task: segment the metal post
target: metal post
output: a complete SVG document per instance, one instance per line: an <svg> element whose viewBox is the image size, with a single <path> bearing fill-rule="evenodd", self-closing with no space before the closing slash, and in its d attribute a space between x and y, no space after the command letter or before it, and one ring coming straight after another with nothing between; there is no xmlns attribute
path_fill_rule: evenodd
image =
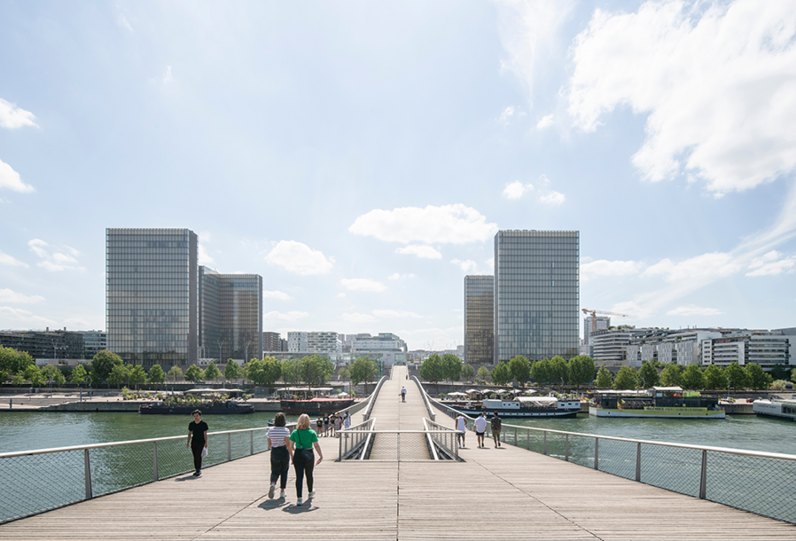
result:
<svg viewBox="0 0 796 541"><path fill-rule="evenodd" d="M401 452L400 445L400 433L401 432L397 433L397 461L401 462L400 461L400 450Z"/></svg>
<svg viewBox="0 0 796 541"><path fill-rule="evenodd" d="M232 434L228 433L228 456L227 461L231 461L232 457L231 442L231 435Z"/></svg>
<svg viewBox="0 0 796 541"><path fill-rule="evenodd" d="M599 470L599 465L598 467L599 459L599 454L598 450L599 442L599 438L595 438L595 445L594 464L594 468L595 470Z"/></svg>
<svg viewBox="0 0 796 541"><path fill-rule="evenodd" d="M343 448L342 444L343 438L344 436L347 440L347 433L343 433L339 439L338 446L338 460L339 462L342 458L343 454L342 450Z"/></svg>
<svg viewBox="0 0 796 541"><path fill-rule="evenodd" d="M701 474L700 476L699 499L706 499L706 485L707 463L707 450L703 450L702 453Z"/></svg>
<svg viewBox="0 0 796 541"><path fill-rule="evenodd" d="M515 426L514 431L514 445L516 448L517 444L517 429Z"/></svg>
<svg viewBox="0 0 796 541"><path fill-rule="evenodd" d="M250 455L253 455L254 453L254 452L253 431L254 430L250 431Z"/></svg>
<svg viewBox="0 0 796 541"><path fill-rule="evenodd" d="M530 430L527 430L526 428L527 446L527 450L531 451L530 450Z"/></svg>
<svg viewBox="0 0 796 541"><path fill-rule="evenodd" d="M547 455L547 431L544 432L543 450L543 454L546 455Z"/></svg>
<svg viewBox="0 0 796 541"><path fill-rule="evenodd" d="M569 434L565 434L565 461L569 461Z"/></svg>
<svg viewBox="0 0 796 541"><path fill-rule="evenodd" d="M89 450L85 448L84 453L84 466L85 488L86 499L91 499L93 496L92 489L92 485L90 465Z"/></svg>
<svg viewBox="0 0 796 541"><path fill-rule="evenodd" d="M153 444L153 482L157 482L159 480L158 465L158 457L157 444L156 440Z"/></svg>
<svg viewBox="0 0 796 541"><path fill-rule="evenodd" d="M636 468L636 473L635 480L638 482L642 481L641 480L641 443L637 444Z"/></svg>

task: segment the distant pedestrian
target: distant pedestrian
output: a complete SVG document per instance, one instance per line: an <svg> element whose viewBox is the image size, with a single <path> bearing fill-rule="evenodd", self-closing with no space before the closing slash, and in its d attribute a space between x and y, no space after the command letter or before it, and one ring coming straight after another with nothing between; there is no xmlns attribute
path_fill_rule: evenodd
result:
<svg viewBox="0 0 796 541"><path fill-rule="evenodd" d="M336 437L339 436L339 433L342 427L342 420L340 416L339 415L335 415L334 420L334 434Z"/></svg>
<svg viewBox="0 0 796 541"><path fill-rule="evenodd" d="M491 420L491 426L493 438L495 444L495 448L501 447L500 439L500 435L502 426L502 422L498 415L497 411L495 411Z"/></svg>
<svg viewBox="0 0 796 541"><path fill-rule="evenodd" d="M325 415L323 420L324 424L324 429L323 427L324 432L324 436L327 437L329 436L330 421L329 414Z"/></svg>
<svg viewBox="0 0 796 541"><path fill-rule="evenodd" d="M206 422L202 421L201 416L201 411L197 409L192 412L193 420L189 425L188 439L186 443L186 447L190 447L193 455L195 471L193 475L197 477L201 475L202 457L206 453L208 438L207 439L208 426Z"/></svg>
<svg viewBox="0 0 796 541"><path fill-rule="evenodd" d="M407 391L405 387L402 386L401 393L402 401L405 402L406 394Z"/></svg>
<svg viewBox="0 0 796 541"><path fill-rule="evenodd" d="M315 497L313 473L314 466L319 465L323 459L322 451L318 442L318 437L315 431L310 428L310 420L308 415L302 414L298 420L296 428L291 434L288 440L288 444L291 451L296 477L297 505L302 505L303 477L307 478L308 499ZM319 456L316 462L314 457L313 447Z"/></svg>
<svg viewBox="0 0 796 541"><path fill-rule="evenodd" d="M344 427L346 430L350 428L350 422L351 418L349 413L347 411L344 416Z"/></svg>
<svg viewBox="0 0 796 541"><path fill-rule="evenodd" d="M457 435L457 441L459 444L459 448L465 448L466 422L464 417L460 412L455 420Z"/></svg>
<svg viewBox="0 0 796 541"><path fill-rule="evenodd" d="M317 435L321 436L323 433L323 421L322 417L319 416L316 422L316 425Z"/></svg>
<svg viewBox="0 0 796 541"><path fill-rule="evenodd" d="M268 443L270 450L270 463L271 467L270 484L268 495L270 499L274 498L276 483L280 478L280 499L285 498L285 492L290 462L293 455L285 442L291 433L286 427L286 419L284 413L280 412L274 416L274 426L268 430L267 437Z"/></svg>
<svg viewBox="0 0 796 541"><path fill-rule="evenodd" d="M477 440L477 445L480 449L484 447L484 436L486 429L487 423L484 412L482 412L476 419L474 423L474 430L476 434Z"/></svg>

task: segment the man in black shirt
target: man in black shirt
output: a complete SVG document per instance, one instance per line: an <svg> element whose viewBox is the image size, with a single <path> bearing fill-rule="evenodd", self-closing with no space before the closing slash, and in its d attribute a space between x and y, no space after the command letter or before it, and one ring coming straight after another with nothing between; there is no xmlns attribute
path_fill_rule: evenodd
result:
<svg viewBox="0 0 796 541"><path fill-rule="evenodd" d="M495 447L496 448L501 447L500 440L500 436L502 425L501 419L499 417L497 411L495 411L491 420L491 426Z"/></svg>
<svg viewBox="0 0 796 541"><path fill-rule="evenodd" d="M192 414L194 420L189 425L189 432L186 447L190 446L193 454L195 471L194 476L201 475L202 456L203 450L207 448L207 436L208 424L201 420L201 412L195 409Z"/></svg>

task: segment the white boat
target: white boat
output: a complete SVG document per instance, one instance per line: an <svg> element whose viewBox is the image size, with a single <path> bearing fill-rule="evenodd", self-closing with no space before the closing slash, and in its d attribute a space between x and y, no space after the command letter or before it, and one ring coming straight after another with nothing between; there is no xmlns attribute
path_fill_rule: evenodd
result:
<svg viewBox="0 0 796 541"><path fill-rule="evenodd" d="M780 399L768 400L770 399L758 399L753 402L753 410L755 414L763 416L768 416L788 419L796 421L796 400Z"/></svg>
<svg viewBox="0 0 796 541"><path fill-rule="evenodd" d="M489 417L496 411L500 417L514 418L575 417L581 410L581 402L577 399L568 400L554 397L517 397L512 400L488 399L483 400L480 406L476 405L469 407L453 406L453 409L472 416L476 416L483 412Z"/></svg>

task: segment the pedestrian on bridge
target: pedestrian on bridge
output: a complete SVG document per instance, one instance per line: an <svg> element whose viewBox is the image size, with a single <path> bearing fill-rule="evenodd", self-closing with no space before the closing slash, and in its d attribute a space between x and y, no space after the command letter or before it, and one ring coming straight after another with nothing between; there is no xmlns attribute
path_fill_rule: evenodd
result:
<svg viewBox="0 0 796 541"><path fill-rule="evenodd" d="M314 482L313 475L314 466L319 465L323 459L323 455L316 432L310 428L310 420L308 414L302 414L298 420L296 428L292 433L288 440L293 460L296 477L297 505L303 505L303 479L305 475L307 479L308 499L313 498L316 494L313 486ZM314 457L313 448L317 451L319 457L316 462Z"/></svg>
<svg viewBox="0 0 796 541"><path fill-rule="evenodd" d="M207 438L208 426L206 422L202 421L201 416L201 411L197 409L192 412L193 420L189 425L188 439L186 446L191 448L194 460L195 473L193 475L197 477L201 475L202 457L207 454Z"/></svg>
<svg viewBox="0 0 796 541"><path fill-rule="evenodd" d="M476 419L474 423L474 430L476 434L477 440L477 445L480 449L484 447L484 436L486 429L487 423L484 412L482 412Z"/></svg>
<svg viewBox="0 0 796 541"><path fill-rule="evenodd" d="M457 441L459 444L459 448L465 448L466 422L464 417L460 412L455 420L457 435Z"/></svg>
<svg viewBox="0 0 796 541"><path fill-rule="evenodd" d="M501 447L500 439L500 435L502 427L502 422L498 415L498 411L495 411L491 420L491 426L493 438L495 444L495 448Z"/></svg>
<svg viewBox="0 0 796 541"><path fill-rule="evenodd" d="M274 499L276 481L280 479L280 499L285 498L285 492L290 462L292 458L292 452L285 442L291 433L286 427L286 419L284 413L280 412L274 416L274 426L268 430L267 437L268 443L270 450L270 463L271 467L270 484L268 495L270 499Z"/></svg>

